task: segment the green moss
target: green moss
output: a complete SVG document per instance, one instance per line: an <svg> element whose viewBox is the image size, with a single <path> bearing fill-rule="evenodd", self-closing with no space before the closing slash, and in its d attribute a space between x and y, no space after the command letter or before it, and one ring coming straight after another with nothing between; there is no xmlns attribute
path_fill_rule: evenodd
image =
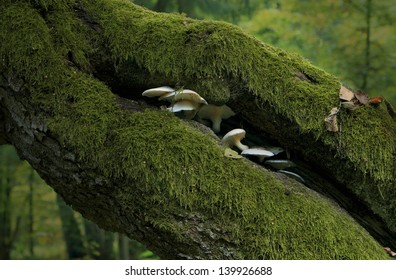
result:
<svg viewBox="0 0 396 280"><path fill-rule="evenodd" d="M395 158L396 126L384 108L362 107L352 113L342 112L342 135L327 132L323 121L332 108L338 106L340 83L336 78L313 66L309 62L297 55L288 53L262 43L252 38L233 25L218 22L204 21L194 21L179 15L157 14L132 5L126 1L102 2L102 5L87 5L92 14L103 26L105 39L113 58L123 70L122 80L129 80L131 84L137 83L132 70L128 76L128 65L136 64L150 76L157 77L159 86L164 76L166 81L176 85L194 88L209 102L219 104L227 102L232 94L237 94L229 88L230 81L236 81L245 90L245 94L255 95L258 108L263 104L270 104L276 113L282 116L298 127L301 134L307 134L318 142L326 145L328 152L334 153L334 162L340 166L338 180L346 183L348 187L380 213L381 208L387 209L384 218L391 229L396 230L396 222L392 214L396 208L395 186L396 169ZM347 181L354 169L357 173L356 185ZM306 75L306 80L298 81L296 75ZM346 167L338 162L347 162ZM387 198L384 193L391 194ZM377 185L376 190L371 187Z"/></svg>
<svg viewBox="0 0 396 280"><path fill-rule="evenodd" d="M46 25L44 21L36 10L30 8L29 4L23 3L19 3L6 8L1 11L0 25L3 30L18 30L18 32L0 32L0 39L2 43L0 47L0 54L2 70L15 77L26 77L27 83L31 84L36 82L40 84L44 83L46 79L54 79L52 73L58 60L56 54L52 48L51 39ZM32 74L37 72L37 76Z"/></svg>
<svg viewBox="0 0 396 280"><path fill-rule="evenodd" d="M299 259L374 259L386 257L380 245L363 229L331 203L297 184L285 194L285 185L270 172L254 166L248 160L233 160L223 156L223 151L214 140L167 112L150 110L132 114L121 110L109 88L89 73L89 54L95 51L84 38L87 33L73 14L55 6L46 11L46 20L27 3L5 4L0 14L0 39L5 43L0 46L1 68L27 81L26 87L37 104L46 109L50 130L59 136L61 142L109 179L123 182L115 191L124 210L133 209L133 201L139 200L143 192L145 205L146 220L161 232L170 232L182 240L184 233L177 221L169 220L161 211L168 208L176 211L181 207L222 219L231 236L239 245L238 252L242 258ZM100 24L113 59L119 67L134 64L154 76L164 76L178 84L200 89L206 99L219 103L227 101L231 93L227 81L237 79L246 83L246 88L262 102L270 102L279 113L299 124L303 133L311 133L331 146L335 146L337 142L323 130L323 117L337 101L338 81L298 57L281 52L252 39L230 24L193 21L179 15L155 14L125 1L98 1L93 5L84 0L84 6ZM296 69L305 69L305 74L316 80L318 84L296 83L293 76ZM361 165L359 153L349 142L354 136L346 134L347 155ZM75 65L68 64L65 58L72 52L75 57ZM375 172L382 172L379 181L390 171L379 167ZM363 168L371 172L373 167L370 158ZM307 98L317 102L319 106L306 105ZM362 109L362 114L379 114L369 109ZM384 159L387 145L378 155Z"/></svg>
<svg viewBox="0 0 396 280"><path fill-rule="evenodd" d="M73 0L31 0L25 2L30 2L33 7L37 9L46 11L51 10L65 10L73 5L76 2Z"/></svg>

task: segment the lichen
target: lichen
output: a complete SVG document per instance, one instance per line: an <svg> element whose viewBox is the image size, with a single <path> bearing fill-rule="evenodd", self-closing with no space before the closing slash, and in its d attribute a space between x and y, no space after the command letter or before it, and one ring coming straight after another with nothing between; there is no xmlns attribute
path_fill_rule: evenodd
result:
<svg viewBox="0 0 396 280"><path fill-rule="evenodd" d="M290 181L293 189L285 194L285 185L269 171L255 166L247 160L235 160L224 157L222 148L211 138L166 111L148 110L131 114L120 109L110 88L91 74L89 58L97 51L92 44L106 45L117 69L128 69L128 65L136 65L151 76L163 76L177 84L200 89L202 96L214 103L226 102L232 93L226 82L232 78L242 81L251 93L274 106L278 112L298 124L303 132L310 132L319 140L332 147L339 143L323 130L322 116L337 102L338 81L333 77L311 66L304 60L256 41L232 25L223 23L194 21L180 15L157 14L122 0L104 1L83 1L83 6L100 25L103 35L102 42L92 42L75 14L56 5L57 1L40 1L40 3L52 3L51 8L38 11L26 1L3 2L0 14L0 66L1 71L25 79L24 91L31 93L32 100L43 109L42 114L48 121L50 131L59 137L60 142L78 154L79 158L112 180L121 180L126 183L116 189L120 205L126 210L134 207L132 201L143 191L147 221L160 231L172 232L176 239L183 238L183 229L175 221L166 219L160 212L173 207L199 211L224 221L225 225L234 225L230 230L234 241L239 244L238 250L242 258L295 259L376 259L387 258L380 245L358 224L327 200ZM396 135L385 131L377 116L381 112L367 107L359 112L362 116L355 121L367 123L367 114L373 118L372 131L364 126L345 133L345 151L358 168L379 173L378 180L388 179L394 165L389 165L390 139ZM365 132L372 136L376 131L380 131L376 140L384 147L375 147L379 158L370 155L362 166L362 156L368 156L368 151L363 151L352 141ZM296 68L318 81L318 86L295 82L293 75ZM124 79L136 77L134 73L119 73ZM70 52L75 58L74 64L69 63ZM380 160L385 160L379 167L372 166ZM316 102L317 106L307 105L307 100ZM345 127L355 125L344 119Z"/></svg>

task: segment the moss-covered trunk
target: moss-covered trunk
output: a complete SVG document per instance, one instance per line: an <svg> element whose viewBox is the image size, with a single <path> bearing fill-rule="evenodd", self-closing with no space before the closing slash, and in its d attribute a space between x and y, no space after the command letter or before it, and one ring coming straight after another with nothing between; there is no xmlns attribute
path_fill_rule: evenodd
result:
<svg viewBox="0 0 396 280"><path fill-rule="evenodd" d="M194 121L184 121L147 103L141 96L142 90L156 86L165 85L195 89L210 103L229 105L237 114L235 121L246 129L250 135L269 138L290 151L293 160L298 161L319 178L314 185L320 187L335 185L338 192L352 194L360 204L374 212L383 222L380 229L391 235L395 232L395 151L396 125L383 106L375 107L363 106L352 112L342 112L342 134L325 131L324 120L331 108L338 106L339 80L314 67L302 58L268 46L245 34L234 26L219 22L195 21L179 15L157 14L122 0L97 1L76 1L70 4L60 1L3 1L0 8L0 70L0 143L8 142L14 145L22 158L26 158L39 173L73 208L105 229L121 232L144 243L164 258L336 259L385 258L385 254L379 243L337 205L295 181L244 159L235 160L224 156L224 149L211 131Z"/></svg>

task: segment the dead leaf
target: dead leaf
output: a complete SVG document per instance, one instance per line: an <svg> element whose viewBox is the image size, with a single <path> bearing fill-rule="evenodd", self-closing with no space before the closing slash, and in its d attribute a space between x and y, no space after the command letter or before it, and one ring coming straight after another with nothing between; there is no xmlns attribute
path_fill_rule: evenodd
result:
<svg viewBox="0 0 396 280"><path fill-rule="evenodd" d="M388 247L384 247L384 250L392 257L396 257L396 252L394 252Z"/></svg>
<svg viewBox="0 0 396 280"><path fill-rule="evenodd" d="M350 101L355 97L355 95L351 90L344 86L341 86L339 94L339 97L341 100Z"/></svg>
<svg viewBox="0 0 396 280"><path fill-rule="evenodd" d="M339 111L337 107L335 107L331 109L330 113L325 119L326 129L329 131L334 132L338 132L339 129L338 128L337 116L338 112Z"/></svg>
<svg viewBox="0 0 396 280"><path fill-rule="evenodd" d="M366 104L369 102L369 98L367 94L364 92L360 90L357 90L355 94L356 99L357 98L360 103L361 104L365 105Z"/></svg>
<svg viewBox="0 0 396 280"><path fill-rule="evenodd" d="M347 102L341 102L341 105L342 107L352 111L358 108L359 106L354 103L355 102L349 101L345 101Z"/></svg>
<svg viewBox="0 0 396 280"><path fill-rule="evenodd" d="M384 97L382 96L375 96L377 97L370 98L369 102L368 103L372 105L377 105L381 103L384 99Z"/></svg>
<svg viewBox="0 0 396 280"><path fill-rule="evenodd" d="M244 157L240 155L239 156L238 152L235 151L230 148L226 148L224 152L224 156L227 157L235 159L239 159Z"/></svg>

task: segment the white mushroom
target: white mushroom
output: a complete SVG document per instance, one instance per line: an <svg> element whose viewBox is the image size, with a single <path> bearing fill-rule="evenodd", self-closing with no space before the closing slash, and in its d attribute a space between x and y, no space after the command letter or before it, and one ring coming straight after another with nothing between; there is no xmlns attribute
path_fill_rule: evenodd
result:
<svg viewBox="0 0 396 280"><path fill-rule="evenodd" d="M276 155L280 153L285 151L282 147L268 146L264 146L263 148L271 152L275 155Z"/></svg>
<svg viewBox="0 0 396 280"><path fill-rule="evenodd" d="M265 149L261 147L258 147L254 148L250 148L242 151L241 154L241 155L248 156L254 156L258 157L260 162L263 162L265 158L271 157L274 156L274 153Z"/></svg>
<svg viewBox="0 0 396 280"><path fill-rule="evenodd" d="M198 108L198 104L193 102L189 100L182 100L178 102L167 108L167 110L174 113L182 111L190 111L197 110Z"/></svg>
<svg viewBox="0 0 396 280"><path fill-rule="evenodd" d="M222 120L223 119L227 119L235 115L231 108L230 108L226 105L218 106L210 104L204 106L199 110L198 115L200 118L204 119L208 119L212 121L212 130L217 133L220 132L220 128Z"/></svg>
<svg viewBox="0 0 396 280"><path fill-rule="evenodd" d="M172 103L174 102L174 96L176 95L176 91L172 91L174 92L170 92L160 96L158 99L159 101L164 100L168 101Z"/></svg>
<svg viewBox="0 0 396 280"><path fill-rule="evenodd" d="M270 160L272 159L268 160L267 160L263 163L267 164L276 169L283 169L295 166L295 164L289 160L274 159Z"/></svg>
<svg viewBox="0 0 396 280"><path fill-rule="evenodd" d="M246 133L246 131L242 129L234 129L227 133L222 139L222 143L228 147L232 147L234 146L238 147L241 151L248 149L249 147L245 145L243 145L240 141L245 137Z"/></svg>
<svg viewBox="0 0 396 280"><path fill-rule="evenodd" d="M181 100L189 100L196 103L201 104L207 104L206 100L199 95L199 94L192 90L186 89L184 89L177 92L176 93L174 97L174 101L177 102Z"/></svg>
<svg viewBox="0 0 396 280"><path fill-rule="evenodd" d="M184 111L184 114L187 119L192 119L195 115L199 109L199 108L205 104L207 104L206 100L202 98L199 94L194 91L188 89L184 89L184 90L177 91L173 97L173 102L175 102L172 106L168 108L169 111L174 112ZM182 109L182 108L186 108L187 109Z"/></svg>
<svg viewBox="0 0 396 280"><path fill-rule="evenodd" d="M299 175L293 172L288 171L284 170L280 170L276 172L281 173L282 173L288 176L289 177L294 179L302 183L305 183L305 180Z"/></svg>
<svg viewBox="0 0 396 280"><path fill-rule="evenodd" d="M176 90L168 86L161 86L163 87L159 87L146 90L142 93L143 96L150 97L150 98L155 97L160 97L166 94L171 93L175 91Z"/></svg>

